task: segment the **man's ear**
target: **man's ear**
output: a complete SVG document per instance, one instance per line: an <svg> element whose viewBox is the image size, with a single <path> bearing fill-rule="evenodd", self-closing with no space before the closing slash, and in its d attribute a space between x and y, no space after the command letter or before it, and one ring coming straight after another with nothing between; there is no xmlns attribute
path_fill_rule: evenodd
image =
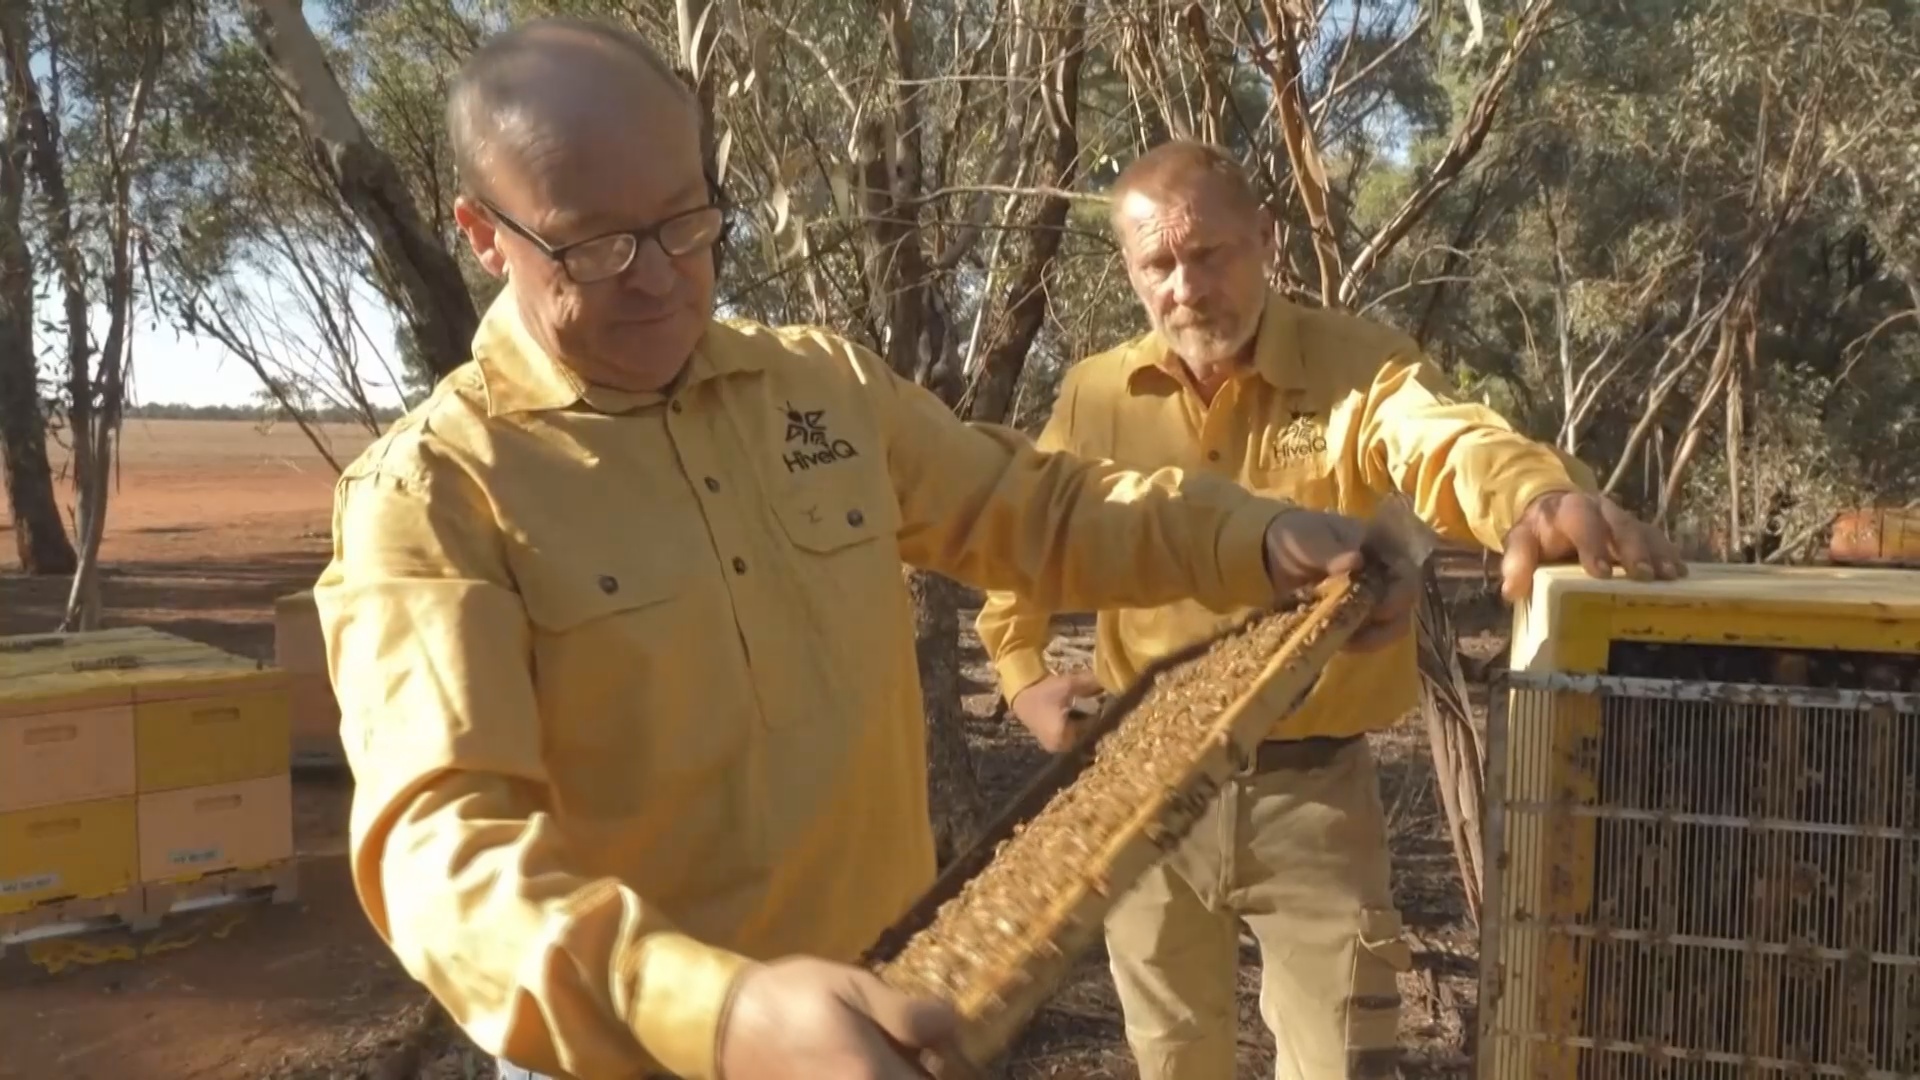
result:
<svg viewBox="0 0 1920 1080"><path fill-rule="evenodd" d="M480 265L492 276L501 277L506 274L506 257L498 245L498 232L491 218L477 201L466 195L456 197L453 210L455 222L466 237L470 247Z"/></svg>
<svg viewBox="0 0 1920 1080"><path fill-rule="evenodd" d="M1276 223L1271 211L1266 205L1262 204L1256 209L1257 227L1263 260L1268 266L1272 265L1277 252Z"/></svg>

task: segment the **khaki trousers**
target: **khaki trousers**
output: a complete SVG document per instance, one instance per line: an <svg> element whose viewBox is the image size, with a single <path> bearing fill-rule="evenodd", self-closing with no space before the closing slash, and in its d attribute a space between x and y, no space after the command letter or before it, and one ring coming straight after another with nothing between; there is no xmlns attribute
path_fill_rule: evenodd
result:
<svg viewBox="0 0 1920 1080"><path fill-rule="evenodd" d="M1400 999L1395 976L1412 965L1391 894L1387 832L1370 747L1362 737L1323 751L1306 765L1247 774L1226 786L1180 847L1116 905L1106 922L1106 940L1130 1044L1143 1080L1226 1080L1234 1075L1238 1024L1235 997L1241 921L1250 929L1262 956L1260 1012L1277 1043L1276 1080L1343 1080L1396 1075Z"/></svg>

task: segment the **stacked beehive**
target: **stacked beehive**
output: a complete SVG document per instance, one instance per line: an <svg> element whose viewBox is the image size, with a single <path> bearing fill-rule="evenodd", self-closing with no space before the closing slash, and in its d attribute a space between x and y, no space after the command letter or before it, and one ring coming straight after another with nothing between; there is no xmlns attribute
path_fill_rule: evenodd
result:
<svg viewBox="0 0 1920 1080"><path fill-rule="evenodd" d="M338 705L330 682L322 630L311 590L281 596L275 603L275 664L288 673L292 760L296 765L330 767L346 764L340 737Z"/></svg>
<svg viewBox="0 0 1920 1080"><path fill-rule="evenodd" d="M50 925L113 916L134 925L149 923L184 901L269 888L284 900L293 889L288 713L284 674L208 646L145 628L125 628L86 634L0 638L0 937Z"/></svg>

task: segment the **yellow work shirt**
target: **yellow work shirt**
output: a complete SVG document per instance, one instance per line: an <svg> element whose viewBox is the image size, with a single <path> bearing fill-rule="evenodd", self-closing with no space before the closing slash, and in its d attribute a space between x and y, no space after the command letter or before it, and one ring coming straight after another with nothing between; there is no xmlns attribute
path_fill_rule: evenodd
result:
<svg viewBox="0 0 1920 1080"><path fill-rule="evenodd" d="M933 881L922 713L903 560L984 587L1015 588L1055 607L1159 603L1188 595L1225 610L1270 599L1262 536L1282 507L1215 478L1164 470L1147 475L1040 451L1011 429L963 424L929 392L894 375L873 355L821 331L712 323L680 383L665 394L625 394L583 386L524 332L508 290L486 315L468 362L352 464L336 489L333 557L315 590L355 785L350 832L355 884L373 926L483 1049L559 1077L714 1076L716 1029L731 979L747 961L800 953L851 962Z"/></svg>
<svg viewBox="0 0 1920 1080"><path fill-rule="evenodd" d="M1267 302L1250 366L1229 378L1208 406L1154 332L1070 367L1038 446L1107 459L1136 470L1171 466L1230 479L1253 492L1366 519L1385 493L1405 492L1420 516L1448 540L1500 550L1505 533L1532 499L1578 487L1556 451L1518 435L1495 411L1448 397L1444 380L1409 338L1389 328L1345 313L1299 307L1274 294ZM1307 701L1274 730L1274 737L1345 736L1389 726L1419 701L1414 637L1410 634L1377 652L1340 654L1329 664ZM1212 634L1243 612L1223 614L1186 601L1157 606L1105 605L1096 616L1095 675L1107 691L1123 689L1153 660ZM1007 700L1046 675L1051 615L1062 606L1015 590L989 593L976 624Z"/></svg>

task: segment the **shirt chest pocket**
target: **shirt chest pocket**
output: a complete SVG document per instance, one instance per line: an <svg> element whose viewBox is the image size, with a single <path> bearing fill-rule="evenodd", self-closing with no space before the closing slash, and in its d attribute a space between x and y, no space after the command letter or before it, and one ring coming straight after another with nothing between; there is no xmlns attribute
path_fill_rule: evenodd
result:
<svg viewBox="0 0 1920 1080"><path fill-rule="evenodd" d="M813 677L828 680L835 695L852 702L873 691L868 675L894 651L908 611L897 536L902 518L891 489L849 474L830 483L810 483L786 492L771 505L786 541L791 588L815 631L804 646L812 652Z"/></svg>
<svg viewBox="0 0 1920 1080"><path fill-rule="evenodd" d="M609 555L586 552L532 560L517 572L532 631L531 652L546 760L561 796L582 811L613 814L654 785L680 778L691 782L724 769L744 738L745 724L713 708L712 697L701 690L714 682L712 664L700 660L719 643L733 643L733 629L698 626L705 605L691 603L685 577L668 557L636 553Z"/></svg>
<svg viewBox="0 0 1920 1080"><path fill-rule="evenodd" d="M802 561L802 567L823 565L862 555L898 562L897 535L902 519L894 494L883 482L854 469L835 475L809 477L788 487L772 501L782 531Z"/></svg>

